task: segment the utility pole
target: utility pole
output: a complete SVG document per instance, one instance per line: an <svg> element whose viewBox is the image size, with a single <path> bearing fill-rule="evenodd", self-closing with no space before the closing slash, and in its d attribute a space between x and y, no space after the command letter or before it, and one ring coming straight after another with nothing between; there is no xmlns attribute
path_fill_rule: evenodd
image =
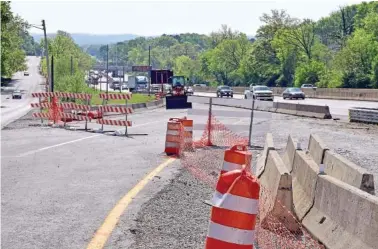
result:
<svg viewBox="0 0 378 249"><path fill-rule="evenodd" d="M149 68L149 82L148 86L149 90L148 96L152 95L151 94L151 67L150 69L151 65L151 47L149 44L149 60L148 64Z"/></svg>
<svg viewBox="0 0 378 249"><path fill-rule="evenodd" d="M51 64L51 90L49 91L54 92L54 58L52 55Z"/></svg>
<svg viewBox="0 0 378 249"><path fill-rule="evenodd" d="M107 86L106 88L106 92L108 95L109 80L109 62L108 64L109 57L108 59L109 55L109 45L107 45L107 53L106 68L106 82Z"/></svg>
<svg viewBox="0 0 378 249"><path fill-rule="evenodd" d="M71 75L73 75L73 58L71 55L71 63L70 61L71 69Z"/></svg>
<svg viewBox="0 0 378 249"><path fill-rule="evenodd" d="M52 92L53 89L51 77L51 70L49 62L48 45L46 30L46 27L45 20L42 20L42 25L44 33L45 47L46 51L45 56L46 54L46 63L48 75L48 80L50 91Z"/></svg>

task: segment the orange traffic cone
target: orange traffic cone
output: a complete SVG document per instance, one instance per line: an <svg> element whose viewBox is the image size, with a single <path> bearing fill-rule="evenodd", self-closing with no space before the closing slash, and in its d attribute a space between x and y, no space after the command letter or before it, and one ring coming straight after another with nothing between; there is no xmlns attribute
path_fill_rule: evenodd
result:
<svg viewBox="0 0 378 249"><path fill-rule="evenodd" d="M205 249L253 249L255 240L255 230L256 218L258 211L258 205L260 186L256 177L252 175L244 169L242 170L234 170L221 174L216 187L216 193L213 199L213 204L207 238Z"/></svg>

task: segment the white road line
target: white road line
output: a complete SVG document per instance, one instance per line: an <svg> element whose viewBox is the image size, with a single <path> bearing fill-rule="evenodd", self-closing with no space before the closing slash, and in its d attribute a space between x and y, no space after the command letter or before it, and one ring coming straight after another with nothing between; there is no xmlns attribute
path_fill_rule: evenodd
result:
<svg viewBox="0 0 378 249"><path fill-rule="evenodd" d="M98 134L94 135L78 139L53 145L34 150L24 153L14 157L22 157L30 155L43 151L54 148L69 144L79 142L84 140L93 138L98 137L103 135L101 134ZM139 127L160 122L166 122L164 121L153 121L155 122L151 122L133 126L131 127Z"/></svg>
<svg viewBox="0 0 378 249"><path fill-rule="evenodd" d="M74 140L58 144L41 148L39 149L30 151L22 154L16 157L21 157L37 153L43 151L53 148L77 142L92 138L100 136L102 134L98 134L96 135L90 136Z"/></svg>

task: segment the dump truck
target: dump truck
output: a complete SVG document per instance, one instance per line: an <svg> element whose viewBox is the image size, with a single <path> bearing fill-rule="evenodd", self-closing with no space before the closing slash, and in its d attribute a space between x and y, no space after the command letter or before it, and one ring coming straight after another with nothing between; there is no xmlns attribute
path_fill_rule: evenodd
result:
<svg viewBox="0 0 378 249"><path fill-rule="evenodd" d="M162 88L161 88L164 93L164 85L167 84L171 86L169 92L166 93L166 109L181 109L192 108L192 104L187 101L187 95L185 90L186 80L185 76L174 76L173 71L169 70L151 70L151 84L161 84Z"/></svg>

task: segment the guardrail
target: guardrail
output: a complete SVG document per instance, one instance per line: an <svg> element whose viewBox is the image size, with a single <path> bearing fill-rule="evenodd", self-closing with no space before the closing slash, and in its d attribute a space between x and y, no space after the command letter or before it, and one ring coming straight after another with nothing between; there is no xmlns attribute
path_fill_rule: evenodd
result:
<svg viewBox="0 0 378 249"><path fill-rule="evenodd" d="M357 107L359 108L353 108L349 109L349 118L350 122L358 122L374 124L378 124L378 107L377 109L373 108L361 108Z"/></svg>

